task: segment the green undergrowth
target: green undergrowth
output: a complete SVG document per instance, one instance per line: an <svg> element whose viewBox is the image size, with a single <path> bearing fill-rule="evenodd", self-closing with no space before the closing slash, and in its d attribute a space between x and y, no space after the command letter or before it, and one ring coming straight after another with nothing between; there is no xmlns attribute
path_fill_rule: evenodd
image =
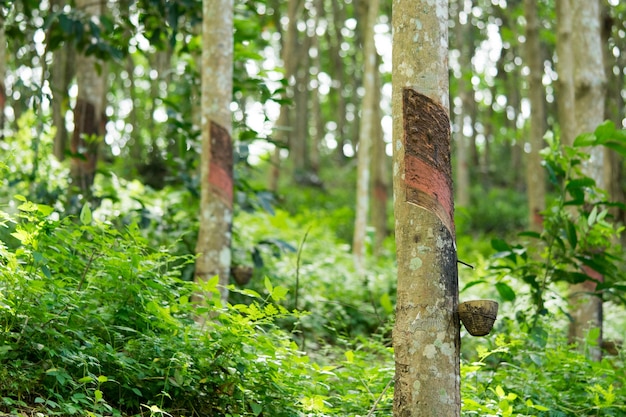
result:
<svg viewBox="0 0 626 417"><path fill-rule="evenodd" d="M521 328L515 320L502 319L493 335L474 344L470 352L465 355L462 361L461 373L463 416L537 416L544 417L605 416L623 416L626 412L626 376L623 371L626 352L622 351L616 356L606 356L600 361L590 360L589 351L596 348L597 333L592 331L581 347L569 345L565 333L550 322L556 317L547 317L530 332Z"/></svg>
<svg viewBox="0 0 626 417"><path fill-rule="evenodd" d="M0 212L3 237L0 252L0 411L14 415L64 415L115 416L146 415L204 416L262 416L343 415L347 412L357 414L372 411L372 415L386 415L372 408L385 391L388 404L393 367L369 367L383 358L390 359L389 347L365 340L328 351L314 360L296 345L297 335L278 326L286 319L299 324L307 315L283 307L290 289L263 279L263 291L231 287L231 294L241 302L224 305L218 299L217 280L213 279L199 287L181 278L181 272L193 258L170 255L168 248L152 249L136 224L120 229L93 219L90 209L85 207L78 218L60 218L51 206L29 202L19 195L10 206L12 213ZM199 291L207 295L204 303L192 303L192 294ZM193 317L205 316L204 325L197 324Z"/></svg>

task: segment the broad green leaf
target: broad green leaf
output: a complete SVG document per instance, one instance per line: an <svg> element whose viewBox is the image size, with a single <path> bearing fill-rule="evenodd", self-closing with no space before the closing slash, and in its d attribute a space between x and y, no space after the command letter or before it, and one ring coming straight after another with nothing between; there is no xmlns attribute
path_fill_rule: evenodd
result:
<svg viewBox="0 0 626 417"><path fill-rule="evenodd" d="M500 239L493 239L492 238L491 243L492 248L498 251L504 252L505 251L510 251L511 247L504 240Z"/></svg>
<svg viewBox="0 0 626 417"><path fill-rule="evenodd" d="M348 363L353 363L354 361L354 352L351 350L349 350L344 353L344 354Z"/></svg>
<svg viewBox="0 0 626 417"><path fill-rule="evenodd" d="M591 146L597 144L597 140L595 135L592 133L583 133L575 138L573 145L575 147L584 147Z"/></svg>
<svg viewBox="0 0 626 417"><path fill-rule="evenodd" d="M565 231L567 236L568 241L572 249L576 249L577 243L578 242L577 237L577 232L574 223L567 219Z"/></svg>
<svg viewBox="0 0 626 417"><path fill-rule="evenodd" d="M503 282L499 282L495 285L499 294L504 301L514 301L516 297L516 295L513 289L507 284Z"/></svg>
<svg viewBox="0 0 626 417"><path fill-rule="evenodd" d="M592 210L589 214L587 220L587 222L588 226L592 226L596 221L596 220L598 213L597 206L594 206Z"/></svg>
<svg viewBox="0 0 626 417"><path fill-rule="evenodd" d="M264 285L266 289L270 295L273 293L273 285L272 285L270 280L269 277L265 276L264 283Z"/></svg>
<svg viewBox="0 0 626 417"><path fill-rule="evenodd" d="M285 299L286 296L289 290L285 287L279 286L274 288L271 294L272 299L277 302L281 301L281 300Z"/></svg>
<svg viewBox="0 0 626 417"><path fill-rule="evenodd" d="M83 225L87 225L91 224L92 218L92 213L88 203L85 203L82 208L80 214L80 220Z"/></svg>
<svg viewBox="0 0 626 417"><path fill-rule="evenodd" d="M605 120L604 122L598 125L594 132L595 137L597 138L597 144L604 144L607 140L612 139L615 135L616 130L613 122L609 120Z"/></svg>
<svg viewBox="0 0 626 417"><path fill-rule="evenodd" d="M474 280L464 285L464 286L460 292L462 292L461 293L474 286L480 284L485 283L486 281L482 279L478 280Z"/></svg>
<svg viewBox="0 0 626 417"><path fill-rule="evenodd" d="M263 410L263 406L261 404L255 403L250 403L251 408L254 415L256 416L260 415Z"/></svg>
<svg viewBox="0 0 626 417"><path fill-rule="evenodd" d="M37 209L42 215L47 217L48 216L54 211L54 208L50 206L42 204L37 204Z"/></svg>
<svg viewBox="0 0 626 417"><path fill-rule="evenodd" d="M392 314L394 310L393 303L392 305L391 299L388 293L383 293L380 298L380 303L384 311L388 314Z"/></svg>
<svg viewBox="0 0 626 417"><path fill-rule="evenodd" d="M592 187L596 185L596 183L594 179L589 177L585 177L581 178L573 179L567 182L566 186L566 190L569 192L574 189L579 188L583 188Z"/></svg>

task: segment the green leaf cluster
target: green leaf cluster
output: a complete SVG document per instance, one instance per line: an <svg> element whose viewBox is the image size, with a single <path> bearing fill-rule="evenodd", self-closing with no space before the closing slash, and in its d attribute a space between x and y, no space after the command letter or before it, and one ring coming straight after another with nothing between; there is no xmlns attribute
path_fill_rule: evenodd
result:
<svg viewBox="0 0 626 417"><path fill-rule="evenodd" d="M274 325L277 318L290 315L285 309L269 300L281 301L288 291L265 280L271 299L261 299L250 290L244 294L252 300L245 304L223 306L217 297L207 297L205 304L193 301L192 295L198 288L180 278L182 268L194 258L170 255L167 248L151 248L134 223L121 230L94 219L89 208L84 206L77 223L73 218L58 218L52 207L33 203L20 196L15 215L2 212L2 226L10 230L13 240L0 245L0 410L9 413L40 412L46 415L139 415L143 408L166 410L177 415L259 415L296 416L301 395L313 386L312 379L315 375L306 356L299 353L289 334ZM203 292L217 294L216 282L202 285ZM204 314L203 326L193 320Z"/></svg>
<svg viewBox="0 0 626 417"><path fill-rule="evenodd" d="M626 394L626 389L623 372L624 356L608 357L599 362L589 360L585 352L570 346L562 332L546 319L538 326L543 330L529 339L513 320L506 320L499 334L484 344L479 345L468 360L462 362L461 372L463 407L463 416L472 416L622 416L626 411L626 405L623 400ZM587 340L594 340L593 334Z"/></svg>
<svg viewBox="0 0 626 417"><path fill-rule="evenodd" d="M626 131L616 130L612 123L608 122L599 126L594 133L584 134L576 138L573 146L564 146L550 134L546 136L547 147L542 152L546 169L555 192L554 198L550 199L547 207L541 214L543 218L543 230L539 232L521 232L517 242L511 243L499 238L492 240L492 248L496 251L490 268L498 282L496 287L503 301L514 301L517 295L506 282L516 281L526 286L537 313L546 313L545 304L547 300L560 298L558 284L563 283L575 284L587 281L595 282L595 289L591 292L604 300L616 301L622 304L626 303L624 296L625 286L623 249L620 244L620 235L624 229L615 218L616 209L619 205L610 201L606 191L598 187L589 167L593 147L605 146L626 154Z"/></svg>

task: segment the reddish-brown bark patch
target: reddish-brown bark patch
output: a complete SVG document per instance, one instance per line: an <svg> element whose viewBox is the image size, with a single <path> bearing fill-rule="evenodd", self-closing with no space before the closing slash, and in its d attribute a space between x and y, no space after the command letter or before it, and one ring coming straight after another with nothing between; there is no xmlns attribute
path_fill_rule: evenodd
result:
<svg viewBox="0 0 626 417"><path fill-rule="evenodd" d="M231 137L226 129L217 123L211 122L210 126L211 144L211 156L208 179L212 192L220 197L228 207L232 207L233 197L233 153Z"/></svg>
<svg viewBox="0 0 626 417"><path fill-rule="evenodd" d="M405 154L405 173L406 195L407 201L434 212L446 226L454 236L452 183L450 156L450 121L446 110L430 98L406 87L403 91L403 123Z"/></svg>

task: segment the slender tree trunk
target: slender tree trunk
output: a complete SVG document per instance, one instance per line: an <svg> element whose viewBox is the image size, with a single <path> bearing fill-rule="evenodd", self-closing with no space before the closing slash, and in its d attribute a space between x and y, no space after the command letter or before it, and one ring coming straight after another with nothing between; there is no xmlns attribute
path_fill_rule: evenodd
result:
<svg viewBox="0 0 626 417"><path fill-rule="evenodd" d="M576 133L592 132L604 119L604 111L606 79L603 62L600 21L600 11L599 0L571 0L572 27L577 29L572 32L572 53L574 57L574 82L576 129ZM570 326L570 338L574 341L583 340L590 328L602 328L602 300L598 297L586 295L595 290L595 284L592 280L572 286L570 299L571 313L573 320ZM604 182L604 149L600 147L590 149L591 157L589 162L583 168L588 176L594 179L598 187L606 189ZM586 270L590 277L598 279L603 278L593 270ZM600 359L601 353L599 348L591 352L593 359ZM597 346L601 346L602 336L601 330Z"/></svg>
<svg viewBox="0 0 626 417"><path fill-rule="evenodd" d="M232 97L233 77L233 0L203 0L203 17L201 83L202 140L200 222L196 252L198 256L196 261L195 278L196 282L204 282L215 276L219 277L219 288L222 300L226 300L228 296L227 284L229 280L231 259L231 235L233 199L233 167L232 128L230 105Z"/></svg>
<svg viewBox="0 0 626 417"><path fill-rule="evenodd" d="M542 80L544 72L539 33L538 0L524 0L524 12L526 20L526 40L525 45L526 61L530 71L527 79L528 85L528 93L531 107L529 145L530 143L530 152L527 157L526 170L529 217L528 221L531 229L538 232L543 229L543 225L541 213L545 208L545 173L541 164L542 158L539 152L543 147L543 138L545 131L545 95Z"/></svg>
<svg viewBox="0 0 626 417"><path fill-rule="evenodd" d="M376 122L374 128L373 141L374 139L372 161L372 183L373 195L371 208L372 208L371 218L375 233L373 249L375 257L380 254L385 240L389 234L388 217L388 212L387 207L389 200L390 193L389 160L386 149L387 145L384 139L381 122L381 110L378 105L375 110L374 119ZM376 96L375 102L380 104L381 94L381 82L380 77L376 77L377 85L375 90Z"/></svg>
<svg viewBox="0 0 626 417"><path fill-rule="evenodd" d="M320 47L319 38L316 33L324 7L324 0L315 0L315 23L314 28L315 32L310 35L312 50L315 50L315 55L312 59L313 67L315 71L314 76L316 87L311 92L311 102L312 122L311 127L313 131L311 137L311 141L309 149L309 165L312 175L318 177L321 162L320 159L320 149L324 136L324 121L322 113L320 86L318 75L321 70L322 65L321 60L321 56L322 52Z"/></svg>
<svg viewBox="0 0 626 417"><path fill-rule="evenodd" d="M294 100L294 117L291 124L293 129L289 139L289 156L293 164L293 176L297 182L307 184L310 179L308 152L309 124L309 98L310 92L309 88L310 76L309 68L310 64L309 48L311 39L305 35L303 41L299 44L296 53L297 67L295 71Z"/></svg>
<svg viewBox="0 0 626 417"><path fill-rule="evenodd" d="M4 114L6 103L6 88L5 83L6 73L7 57L6 53L7 47L5 32L4 27L5 23L3 18L0 15L0 141L4 139L5 114Z"/></svg>
<svg viewBox="0 0 626 417"><path fill-rule="evenodd" d="M557 101L558 117L562 144L571 146L577 133L577 127L575 111L574 70L574 57L572 41L572 0L556 0L557 27L557 42L556 46L558 62Z"/></svg>
<svg viewBox="0 0 626 417"><path fill-rule="evenodd" d="M460 399L458 293L450 154L448 60L448 2L444 0L397 0L393 5L392 23L393 31L393 84L392 101L393 117L394 205L398 274L396 320L393 335L396 370L394 401L394 416L451 417L460 416Z"/></svg>
<svg viewBox="0 0 626 417"><path fill-rule="evenodd" d="M68 90L71 82L75 74L75 50L70 44L66 43L53 52L53 66L50 67L51 77L50 81L52 93L52 99L51 103L53 118L53 124L56 129L54 140L53 151L54 155L60 161L65 160L65 154L68 148L69 138L69 133L67 130L65 117L69 107ZM54 11L57 11L64 6L60 0L55 0L50 3Z"/></svg>
<svg viewBox="0 0 626 417"><path fill-rule="evenodd" d="M626 57L624 53L620 53L618 57L614 57L611 39L620 51L626 50L626 42L618 36L611 36L616 24L611 17L608 4L605 0L602 4L602 44L605 45L603 56L605 64L605 73L607 77L607 94L605 108L605 119L612 121L617 127L621 127L624 116L624 98L622 94L623 76L626 65ZM607 185L611 201L626 204L626 197L622 182L624 171L624 157L612 150L606 149L606 164L605 181ZM626 210L619 207L613 207L610 211L618 223L624 224L626 219ZM622 244L626 243L626 233L622 233L621 239Z"/></svg>
<svg viewBox="0 0 626 417"><path fill-rule="evenodd" d="M65 118L68 107L68 90L70 83L74 76L74 52L70 45L61 45L59 49L53 52L53 59L54 65L50 68L51 72L51 87L53 95L51 104L53 116L53 123L56 128L54 140L54 155L60 161L64 160L69 140Z"/></svg>
<svg viewBox="0 0 626 417"><path fill-rule="evenodd" d="M288 9L287 14L288 22L285 30L281 32L281 57L287 82L286 91L286 98L293 99L294 95L295 73L297 61L296 48L298 40L297 17L301 12L302 0L294 0L288 2ZM274 129L274 135L277 145L272 155L271 161L272 165L270 170L268 182L268 189L273 192L277 192L281 166L281 149L289 144L289 138L293 133L293 110L294 103L281 105L280 114ZM280 19L277 19L276 24L280 28ZM276 2L276 8L278 8L280 3Z"/></svg>
<svg viewBox="0 0 626 417"><path fill-rule="evenodd" d="M331 75L337 82L336 94L337 100L336 106L337 110L336 115L337 117L336 121L337 127L336 131L337 147L337 161L342 165L346 158L344 146L347 142L346 138L348 134L347 123L347 101L345 95L345 88L347 82L346 68L340 52L341 45L344 40L341 30L346 19L344 7L339 0L331 0L332 4L332 21L333 23L327 32L329 38L330 52L333 62L333 66L335 73ZM330 28L333 30L332 37Z"/></svg>
<svg viewBox="0 0 626 417"><path fill-rule="evenodd" d="M74 130L71 140L70 148L72 153L71 170L73 186L77 188L85 201L90 201L92 197L92 187L96 172L99 148L104 138L106 121L105 108L106 91L105 87L107 76L106 64L102 63L98 68L95 57L79 54L76 58L76 72L77 96L74 111ZM88 16L92 16L97 19L103 12L102 3L88 0L77 0L76 5L77 9L84 11Z"/></svg>
<svg viewBox="0 0 626 417"><path fill-rule="evenodd" d="M357 156L357 193L355 226L353 240L353 253L356 271L362 275L365 271L366 239L367 223L369 207L369 195L371 162L371 152L372 144L375 139L376 129L375 125L381 122L375 118L380 103L376 101L377 95L375 91L378 84L375 79L379 76L377 66L378 59L374 41L374 28L378 17L379 5L379 0L369 0L365 24L364 37L364 94L361 109L359 146Z"/></svg>
<svg viewBox="0 0 626 417"><path fill-rule="evenodd" d="M455 23L455 31L457 46L460 52L459 59L459 64L461 68L461 77L457 80L458 94L461 100L461 108L456 117L457 132L456 137L456 184L455 188L456 194L456 204L465 207L469 207L470 203L470 184L469 155L470 149L469 138L465 137L464 128L467 117L472 124L473 120L470 115L470 106L473 106L473 89L471 83L467 82L467 74L471 74L472 69L471 58L473 54L473 40L471 36L470 22L461 23L460 17L465 2L461 0L457 0L457 17Z"/></svg>

